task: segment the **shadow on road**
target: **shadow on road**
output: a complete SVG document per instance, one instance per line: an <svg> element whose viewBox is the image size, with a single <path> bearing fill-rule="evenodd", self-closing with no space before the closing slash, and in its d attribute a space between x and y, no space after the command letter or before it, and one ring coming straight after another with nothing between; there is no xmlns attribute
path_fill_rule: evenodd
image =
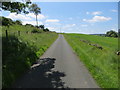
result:
<svg viewBox="0 0 120 90"><path fill-rule="evenodd" d="M18 80L13 88L64 88L64 84L65 84L61 79L61 77L63 77L66 75L62 72L51 70L54 68L54 64L56 59L54 58L43 58L39 60L32 66L31 70L30 70L19 80Z"/></svg>

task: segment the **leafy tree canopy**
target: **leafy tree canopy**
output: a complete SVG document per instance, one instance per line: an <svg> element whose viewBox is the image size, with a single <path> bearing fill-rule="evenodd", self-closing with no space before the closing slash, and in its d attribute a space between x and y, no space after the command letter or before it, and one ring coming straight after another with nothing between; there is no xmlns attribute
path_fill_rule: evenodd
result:
<svg viewBox="0 0 120 90"><path fill-rule="evenodd" d="M41 8L39 8L37 4L32 4L29 8L30 12L34 13L36 16L36 23L38 27L38 24L37 15L41 13Z"/></svg>
<svg viewBox="0 0 120 90"><path fill-rule="evenodd" d="M13 24L15 23L11 20L13 19L2 17L0 17L0 22L2 19L2 25L4 26L8 26Z"/></svg>
<svg viewBox="0 0 120 90"><path fill-rule="evenodd" d="M44 29L46 27L43 25L39 25L39 28Z"/></svg>
<svg viewBox="0 0 120 90"><path fill-rule="evenodd" d="M22 12L26 14L30 13L28 12L30 11L26 9L30 6L28 5L31 4L30 0L26 0L24 4L24 2L15 2L15 0L14 1L13 3L13 0L9 0L9 2L6 2L2 0L1 2L0 0L0 9L3 10L9 11L12 12L16 12L17 14ZM3 2L2 3L2 1L3 1Z"/></svg>
<svg viewBox="0 0 120 90"><path fill-rule="evenodd" d="M30 12L32 12L36 15L39 15L37 14L41 13L41 8L38 7L37 4L32 4L29 8Z"/></svg>
<svg viewBox="0 0 120 90"><path fill-rule="evenodd" d="M16 19L15 24L22 25L22 21L18 20L17 21Z"/></svg>
<svg viewBox="0 0 120 90"><path fill-rule="evenodd" d="M27 24L24 26L29 26L34 27L32 24Z"/></svg>
<svg viewBox="0 0 120 90"><path fill-rule="evenodd" d="M118 33L112 30L111 30L107 32L106 31L106 36L111 37L118 37Z"/></svg>
<svg viewBox="0 0 120 90"><path fill-rule="evenodd" d="M42 30L46 32L50 30L47 28L46 29Z"/></svg>

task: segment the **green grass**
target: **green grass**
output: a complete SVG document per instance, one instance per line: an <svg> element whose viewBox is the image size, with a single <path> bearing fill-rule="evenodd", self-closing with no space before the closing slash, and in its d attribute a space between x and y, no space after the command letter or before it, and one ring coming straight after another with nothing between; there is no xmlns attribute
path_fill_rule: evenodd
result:
<svg viewBox="0 0 120 90"><path fill-rule="evenodd" d="M56 39L58 37L57 33L51 32L43 32L43 31L33 27L27 26L27 27L20 25L15 25L11 26L9 28L4 26L2 28L2 58L3 62L2 63L2 75L3 77L2 82L3 88L10 87L15 81L18 78L27 71L34 62L45 52ZM40 31L40 33L32 33L30 32L34 29L36 29ZM5 30L8 30L8 39L7 39L5 34ZM18 31L20 31L20 36L18 35ZM29 33L26 33L27 32Z"/></svg>
<svg viewBox="0 0 120 90"><path fill-rule="evenodd" d="M65 37L68 42L79 57L80 59L86 66L96 81L100 87L105 88L118 88L118 56L115 54L118 49L118 39L116 38L104 37L92 35L78 34L64 34ZM88 44L81 41L79 40L86 40L93 44L97 44L103 47L103 49L101 50L93 46L89 45Z"/></svg>

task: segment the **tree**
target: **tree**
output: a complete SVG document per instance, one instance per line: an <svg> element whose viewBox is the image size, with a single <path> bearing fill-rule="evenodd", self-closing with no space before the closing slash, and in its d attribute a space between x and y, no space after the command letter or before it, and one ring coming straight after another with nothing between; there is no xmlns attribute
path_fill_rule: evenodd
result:
<svg viewBox="0 0 120 90"><path fill-rule="evenodd" d="M22 21L18 20L17 21L16 19L15 24L22 25Z"/></svg>
<svg viewBox="0 0 120 90"><path fill-rule="evenodd" d="M5 10L12 12L16 12L17 14L22 12L26 14L30 12L26 9L30 6L28 5L31 4L30 0L26 0L26 2L25 3L19 2L11 2L14 0L9 0L9 2L3 2L5 1L1 2L0 3L0 9Z"/></svg>
<svg viewBox="0 0 120 90"><path fill-rule="evenodd" d="M36 25L36 26L33 27L39 28L40 27Z"/></svg>
<svg viewBox="0 0 120 90"><path fill-rule="evenodd" d="M29 8L30 12L33 12L36 16L36 23L38 27L38 23L37 16L40 12L41 14L41 9L36 5L38 4L32 4Z"/></svg>
<svg viewBox="0 0 120 90"><path fill-rule="evenodd" d="M2 24L3 26L7 26L10 27L8 26L14 24L14 23L10 18L0 17L1 22L2 20Z"/></svg>
<svg viewBox="0 0 120 90"><path fill-rule="evenodd" d="M39 28L44 30L45 26L44 25L40 25Z"/></svg>
<svg viewBox="0 0 120 90"><path fill-rule="evenodd" d="M46 32L50 30L47 28L46 29L42 30Z"/></svg>
<svg viewBox="0 0 120 90"><path fill-rule="evenodd" d="M107 32L106 35L108 37L118 37L118 33L112 30L111 30Z"/></svg>
<svg viewBox="0 0 120 90"><path fill-rule="evenodd" d="M24 25L27 26L34 27L32 24L28 24Z"/></svg>

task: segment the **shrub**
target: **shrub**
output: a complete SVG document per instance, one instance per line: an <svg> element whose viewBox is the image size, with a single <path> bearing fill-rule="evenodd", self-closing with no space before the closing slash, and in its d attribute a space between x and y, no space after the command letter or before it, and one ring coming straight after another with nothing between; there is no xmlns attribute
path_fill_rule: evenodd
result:
<svg viewBox="0 0 120 90"><path fill-rule="evenodd" d="M110 32L109 30L106 34L107 37L118 37L118 33L112 30Z"/></svg>
<svg viewBox="0 0 120 90"><path fill-rule="evenodd" d="M47 28L42 30L46 32L50 30Z"/></svg>
<svg viewBox="0 0 120 90"><path fill-rule="evenodd" d="M0 17L0 20L2 20L2 25L4 26L8 26L14 24L14 23L10 18Z"/></svg>
<svg viewBox="0 0 120 90"><path fill-rule="evenodd" d="M22 25L22 21L18 20L17 21L16 19L15 24Z"/></svg>
<svg viewBox="0 0 120 90"><path fill-rule="evenodd" d="M8 87L10 87L14 81L30 68L30 67L38 58L36 54L36 47L31 47L31 45L29 44L27 44L16 37L14 36L9 36L9 38L10 39L6 40L6 37L2 37L2 43L3 41L2 46L3 44L2 51L2 57L3 55L2 61L3 59L2 66L2 75L3 73L2 82L3 88Z"/></svg>
<svg viewBox="0 0 120 90"><path fill-rule="evenodd" d="M33 33L41 33L41 31L37 29L34 29L30 32Z"/></svg>
<svg viewBox="0 0 120 90"><path fill-rule="evenodd" d="M34 27L32 24L28 24L24 25L27 26Z"/></svg>
<svg viewBox="0 0 120 90"><path fill-rule="evenodd" d="M44 25L40 25L39 28L44 30L45 26Z"/></svg>

